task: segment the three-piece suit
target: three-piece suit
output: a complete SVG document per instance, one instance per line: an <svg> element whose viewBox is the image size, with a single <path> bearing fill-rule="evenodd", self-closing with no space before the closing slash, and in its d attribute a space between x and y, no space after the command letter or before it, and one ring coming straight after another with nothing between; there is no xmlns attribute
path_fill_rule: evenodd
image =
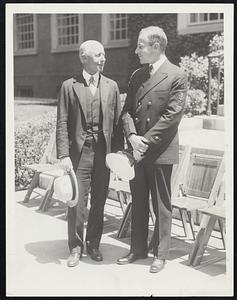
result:
<svg viewBox="0 0 237 300"><path fill-rule="evenodd" d="M117 84L112 80L100 74L97 88L95 94L92 94L86 81L81 73L78 78L72 78L63 82L58 99L56 137L58 158L67 157L71 157L72 165L77 177L79 193L79 198L78 205L72 208L68 207L68 243L70 251L77 246L83 247L83 227L88 216L86 239L88 247L94 248L98 248L101 238L103 230L104 204L107 196L109 181L109 171L105 164L105 156L112 151L116 151L120 144L123 148L123 136L118 134L118 122L121 111L120 96ZM87 205L89 193L90 195L90 209L88 214Z"/></svg>
<svg viewBox="0 0 237 300"><path fill-rule="evenodd" d="M148 244L149 198L151 195L154 212L156 216L156 222L153 237L153 253L160 259L166 259L170 245L172 213L170 194L172 168L173 164L177 164L179 159L178 126L181 120L183 114L187 90L187 78L183 71L178 67L170 62L167 58L156 72L151 77L148 70L149 66L144 66L133 73L130 79L127 96L121 115L125 135L127 138L132 134L136 134L140 136L144 136L148 141L149 146L143 158L135 167L135 178L130 181L130 185L132 196L131 252L140 255L146 255L148 251ZM160 174L164 174L162 179Z"/></svg>

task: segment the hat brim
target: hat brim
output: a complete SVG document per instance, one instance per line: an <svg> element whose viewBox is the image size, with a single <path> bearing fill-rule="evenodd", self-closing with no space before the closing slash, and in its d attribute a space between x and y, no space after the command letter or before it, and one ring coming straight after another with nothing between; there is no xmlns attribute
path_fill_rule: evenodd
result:
<svg viewBox="0 0 237 300"><path fill-rule="evenodd" d="M126 154L122 153L110 153L106 155L106 163L109 169L114 173L120 178L123 180L129 180L133 179L135 175L134 166L132 166L130 161Z"/></svg>

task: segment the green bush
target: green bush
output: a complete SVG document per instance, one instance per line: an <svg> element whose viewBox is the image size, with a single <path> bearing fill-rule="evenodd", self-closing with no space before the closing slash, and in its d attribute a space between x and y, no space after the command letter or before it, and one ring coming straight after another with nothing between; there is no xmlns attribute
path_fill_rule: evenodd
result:
<svg viewBox="0 0 237 300"><path fill-rule="evenodd" d="M181 58L180 66L186 73L188 77L188 82L189 88L186 106L185 111L190 117L197 114L204 114L206 110L207 101L208 93L208 56L199 56L195 53L193 53L189 56L185 56ZM212 113L216 113L216 107L218 90L219 88L220 94L220 103L223 103L224 95L224 62L223 57L220 61L220 76L221 82L218 88L217 71L218 63L218 58L212 58L210 62L212 67L211 96L211 105ZM223 34L213 36L209 44L210 54L217 54L223 51L224 47L224 38Z"/></svg>
<svg viewBox="0 0 237 300"><path fill-rule="evenodd" d="M18 122L15 131L15 189L19 190L27 188L32 178L33 172L25 168L24 166L30 164L38 163L42 157L49 140L50 136L54 129L56 124L56 115L53 113L46 113L34 119L27 121Z"/></svg>

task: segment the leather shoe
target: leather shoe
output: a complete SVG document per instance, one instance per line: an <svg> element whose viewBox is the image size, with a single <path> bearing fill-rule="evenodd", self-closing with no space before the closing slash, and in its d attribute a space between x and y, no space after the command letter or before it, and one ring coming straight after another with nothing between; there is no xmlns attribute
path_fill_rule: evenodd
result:
<svg viewBox="0 0 237 300"><path fill-rule="evenodd" d="M81 250L82 249L78 246L74 248L73 248L71 252L69 258L68 256L67 265L69 267L75 267L79 262L82 255Z"/></svg>
<svg viewBox="0 0 237 300"><path fill-rule="evenodd" d="M123 265L126 264L132 263L137 260L139 259L143 259L147 258L147 255L145 254L141 255L133 253L130 253L125 256L117 260L117 264Z"/></svg>
<svg viewBox="0 0 237 300"><path fill-rule="evenodd" d="M92 259L98 262L101 261L103 261L103 257L100 251L98 250L100 249L92 248L93 249L87 248L87 253L90 255L91 259Z"/></svg>
<svg viewBox="0 0 237 300"><path fill-rule="evenodd" d="M154 257L154 259L150 267L150 273L157 273L161 271L164 267L166 263L165 259L159 259L156 257Z"/></svg>

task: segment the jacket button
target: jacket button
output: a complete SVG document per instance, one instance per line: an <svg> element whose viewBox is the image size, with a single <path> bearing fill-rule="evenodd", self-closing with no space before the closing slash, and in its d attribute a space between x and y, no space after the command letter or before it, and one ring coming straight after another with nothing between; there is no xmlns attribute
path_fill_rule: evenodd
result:
<svg viewBox="0 0 237 300"><path fill-rule="evenodd" d="M148 103L148 107L152 105L152 102L150 100Z"/></svg>
<svg viewBox="0 0 237 300"><path fill-rule="evenodd" d="M138 117L135 117L135 121L138 121Z"/></svg>
<svg viewBox="0 0 237 300"><path fill-rule="evenodd" d="M138 106L142 105L141 104L140 100L138 103Z"/></svg>
<svg viewBox="0 0 237 300"><path fill-rule="evenodd" d="M160 138L157 136L155 136L155 140L158 140Z"/></svg>
<svg viewBox="0 0 237 300"><path fill-rule="evenodd" d="M150 118L146 118L148 119L145 121L150 122Z"/></svg>

